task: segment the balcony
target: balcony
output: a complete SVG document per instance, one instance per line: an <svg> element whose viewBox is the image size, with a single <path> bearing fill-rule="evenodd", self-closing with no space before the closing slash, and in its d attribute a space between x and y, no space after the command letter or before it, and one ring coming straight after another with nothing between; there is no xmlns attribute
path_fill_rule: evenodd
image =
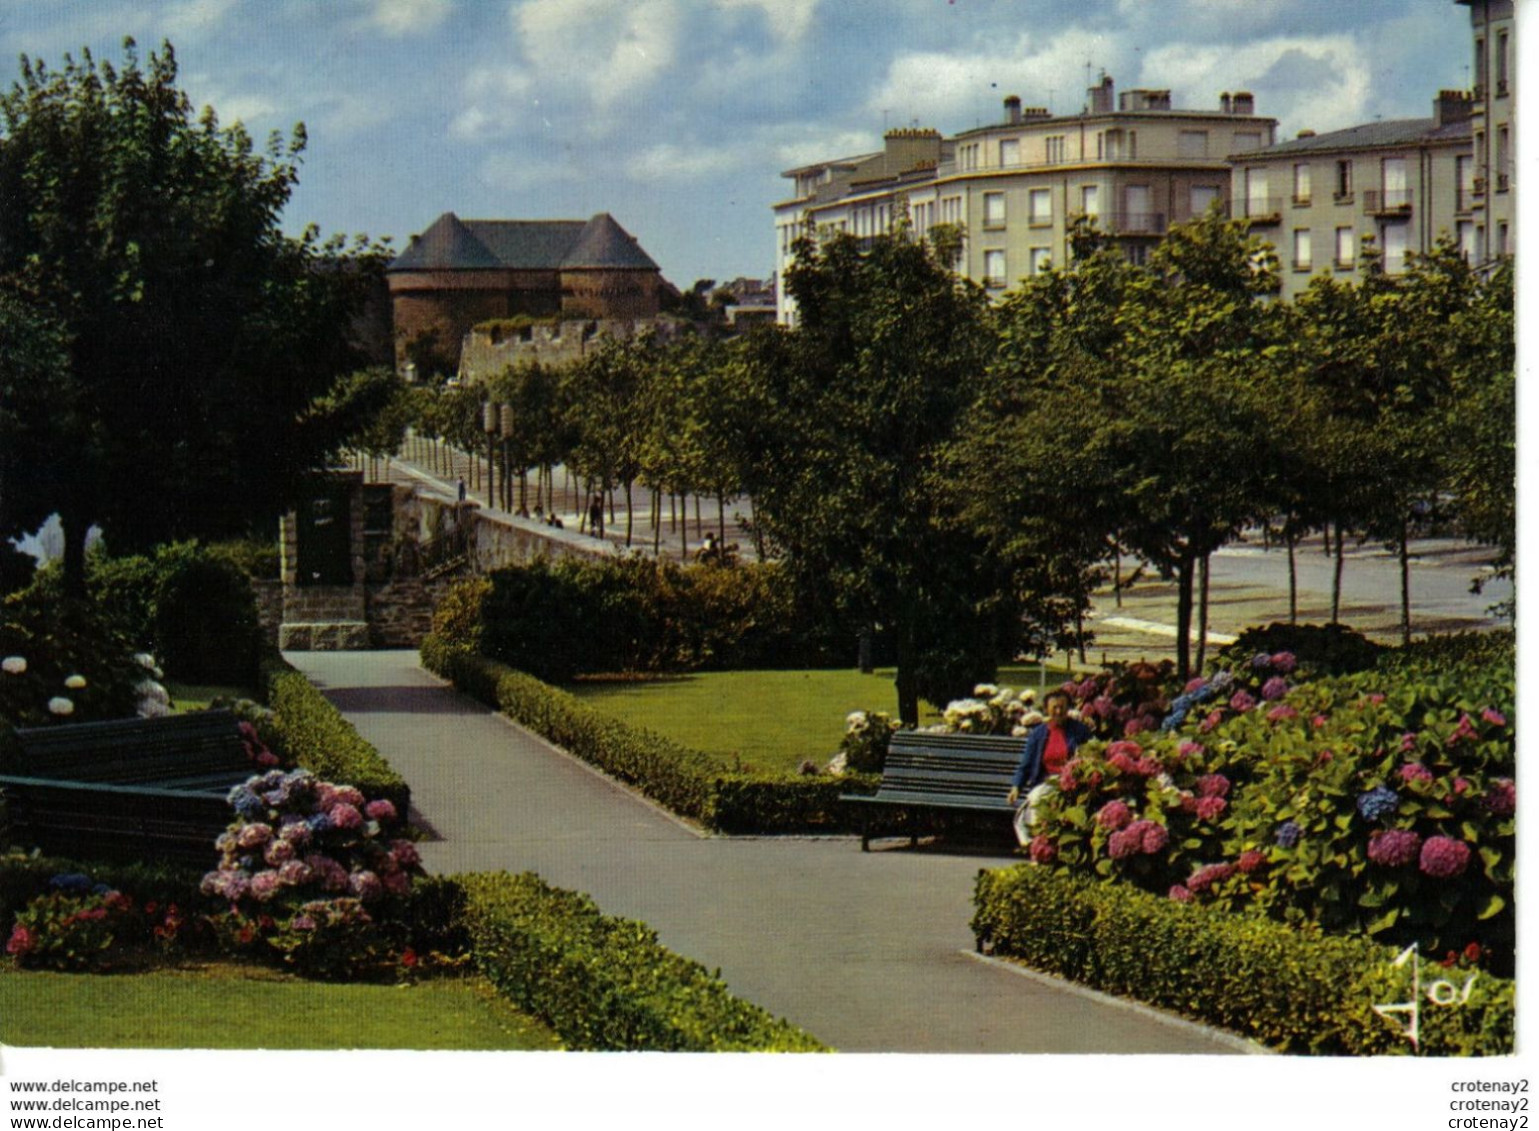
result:
<svg viewBox="0 0 1539 1131"><path fill-rule="evenodd" d="M1098 220L1104 230L1120 236L1163 236L1167 228L1167 219L1164 214L1147 211L1121 211L1100 214Z"/></svg>
<svg viewBox="0 0 1539 1131"><path fill-rule="evenodd" d="M1364 209L1367 214L1385 218L1408 217L1412 210L1412 191L1408 189L1394 189L1390 190L1368 190L1364 192Z"/></svg>
<svg viewBox="0 0 1539 1131"><path fill-rule="evenodd" d="M1510 178L1508 174L1504 173L1499 173L1496 178L1496 192L1507 192L1510 187Z"/></svg>
<svg viewBox="0 0 1539 1131"><path fill-rule="evenodd" d="M1246 219L1257 225L1280 224L1283 208L1283 198L1270 197L1245 197L1234 200L1232 206L1235 219Z"/></svg>

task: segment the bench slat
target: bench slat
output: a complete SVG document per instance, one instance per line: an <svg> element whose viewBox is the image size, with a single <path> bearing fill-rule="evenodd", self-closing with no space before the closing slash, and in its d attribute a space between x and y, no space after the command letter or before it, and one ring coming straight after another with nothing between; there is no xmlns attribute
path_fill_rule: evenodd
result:
<svg viewBox="0 0 1539 1131"><path fill-rule="evenodd" d="M162 780L218 774L233 777L252 772L232 711L218 710L151 719L133 719L18 729L20 756L14 769L28 776L76 781L152 784Z"/></svg>

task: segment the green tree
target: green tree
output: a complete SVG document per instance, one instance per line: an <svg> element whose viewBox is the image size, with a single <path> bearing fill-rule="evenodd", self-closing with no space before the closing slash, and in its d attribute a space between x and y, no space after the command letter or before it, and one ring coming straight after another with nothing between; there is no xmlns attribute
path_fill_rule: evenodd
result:
<svg viewBox="0 0 1539 1131"><path fill-rule="evenodd" d="M6 493L42 492L7 509L8 516L56 510L64 523L66 590L84 593L84 535L94 522L120 552L177 538L240 532L282 510L304 472L325 465L367 413L368 403L340 403L339 379L362 365L363 354L346 331L384 254L376 246L283 236L278 221L293 188L306 136L300 126L286 142L275 134L260 153L240 124L221 128L211 108L197 116L176 83L175 55L168 43L143 66L130 39L121 70L85 54L56 71L23 57L20 78L0 103L0 289L28 296L65 337L58 420L52 424L69 467L48 483L13 481ZM387 382L355 382L352 391L376 404L391 395Z"/></svg>
<svg viewBox="0 0 1539 1131"><path fill-rule="evenodd" d="M852 631L880 625L896 659L899 716L907 725L917 725L919 697L943 700L1013 649L1012 616L1000 603L1009 591L982 554L982 542L956 518L940 470L942 454L974 394L987 360L989 308L981 289L957 277L926 247L902 233L863 241L837 235L817 245L802 239L785 282L800 311L797 328L754 335L739 370L752 405L740 444L757 524L794 573L804 600L824 600Z"/></svg>

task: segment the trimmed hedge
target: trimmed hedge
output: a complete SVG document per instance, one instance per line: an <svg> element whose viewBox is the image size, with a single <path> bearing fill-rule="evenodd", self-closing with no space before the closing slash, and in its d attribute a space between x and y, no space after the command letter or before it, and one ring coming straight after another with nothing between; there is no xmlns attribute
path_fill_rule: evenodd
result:
<svg viewBox="0 0 1539 1131"><path fill-rule="evenodd" d="M1105 992L1131 998L1245 1035L1285 1053L1371 1055L1413 1052L1401 1033L1403 1013L1392 1023L1372 1010L1411 999L1411 966L1393 967L1398 952L1358 936L1334 936L1203 906L1186 905L1130 888L1022 865L978 874L972 927L981 947ZM1505 1055L1514 1051L1514 983L1481 973L1473 981L1468 1002L1440 1007L1426 998L1432 982L1445 978L1461 994L1472 971L1421 963L1420 1052L1433 1055Z"/></svg>
<svg viewBox="0 0 1539 1131"><path fill-rule="evenodd" d="M261 659L261 680L273 715L268 723L291 758L305 769L334 782L354 785L368 797L389 799L403 817L410 809L410 786L311 683L274 650L268 650Z"/></svg>
<svg viewBox="0 0 1539 1131"><path fill-rule="evenodd" d="M571 695L495 661L479 657L430 635L420 650L424 666L453 682L457 687L585 761L634 786L675 813L724 833L848 832L856 828L856 819L839 800L840 793L874 788L878 779L860 774L841 777L773 775L727 771L707 755L646 730L635 728L590 708Z"/></svg>
<svg viewBox="0 0 1539 1131"><path fill-rule="evenodd" d="M463 918L476 964L503 995L553 1028L570 1048L583 1050L678 1051L829 1051L809 1034L730 994L724 983L701 965L664 949L653 930L639 921L604 916L590 897L550 887L536 875L502 873L470 873L456 878L464 893Z"/></svg>

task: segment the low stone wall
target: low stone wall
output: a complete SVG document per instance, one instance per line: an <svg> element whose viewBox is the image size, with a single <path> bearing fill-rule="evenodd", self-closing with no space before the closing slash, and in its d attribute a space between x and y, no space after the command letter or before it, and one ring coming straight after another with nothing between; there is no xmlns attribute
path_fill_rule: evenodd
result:
<svg viewBox="0 0 1539 1131"><path fill-rule="evenodd" d="M453 576L427 581L418 578L400 579L389 582L369 585L367 591L367 616L370 646L385 648L418 647L431 629L432 615L437 604L453 581Z"/></svg>
<svg viewBox="0 0 1539 1131"><path fill-rule="evenodd" d="M614 552L607 543L576 531L549 527L537 521L504 520L478 513L474 528L474 572L483 573L508 565L541 556L556 558L565 556L598 557L606 556Z"/></svg>

